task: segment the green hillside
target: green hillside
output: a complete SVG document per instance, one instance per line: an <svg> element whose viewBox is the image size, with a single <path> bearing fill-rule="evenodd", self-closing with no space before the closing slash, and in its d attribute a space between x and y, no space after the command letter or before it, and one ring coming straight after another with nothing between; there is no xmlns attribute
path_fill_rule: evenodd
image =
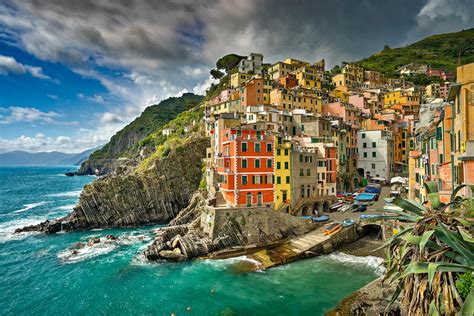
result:
<svg viewBox="0 0 474 316"><path fill-rule="evenodd" d="M398 68L411 62L430 64L435 68L445 69L454 72L458 64L458 57L461 52L461 64L465 64L474 62L474 28L468 30L464 30L459 32L435 35L426 38L408 46L392 49L387 47L380 52L359 61L356 64L366 69L379 71L391 76L395 75Z"/></svg>
<svg viewBox="0 0 474 316"><path fill-rule="evenodd" d="M159 130L167 123L175 118L181 113L195 107L201 101L203 97L192 93L186 93L179 97L171 97L157 104L147 107L141 115L114 135L104 147L94 152L89 159L115 159L120 157L127 156L132 153L137 149L140 141Z"/></svg>

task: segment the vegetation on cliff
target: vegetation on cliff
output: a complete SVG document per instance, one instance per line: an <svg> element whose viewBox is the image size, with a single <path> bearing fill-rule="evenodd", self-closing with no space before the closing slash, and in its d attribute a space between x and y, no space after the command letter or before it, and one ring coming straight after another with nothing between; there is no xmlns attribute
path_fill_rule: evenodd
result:
<svg viewBox="0 0 474 316"><path fill-rule="evenodd" d="M139 146L140 141L149 135L161 129L166 124L177 116L182 112L193 108L201 101L203 97L192 93L185 93L180 97L171 97L157 104L147 107L141 115L114 135L104 147L94 152L89 159L116 159L120 157L129 156L135 154Z"/></svg>
<svg viewBox="0 0 474 316"><path fill-rule="evenodd" d="M444 69L454 72L458 64L458 59L460 56L461 64L465 64L474 62L474 28L453 33L434 35L407 46L398 48L390 48L387 46L381 51L369 57L356 62L357 65L366 69L379 71L385 74L392 76L396 75L396 70L402 66L411 63L419 63L430 64L432 67Z"/></svg>

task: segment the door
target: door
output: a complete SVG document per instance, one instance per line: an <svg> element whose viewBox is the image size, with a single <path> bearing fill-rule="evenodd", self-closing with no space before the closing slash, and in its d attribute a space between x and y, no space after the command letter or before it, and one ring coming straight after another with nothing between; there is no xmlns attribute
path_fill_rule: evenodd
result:
<svg viewBox="0 0 474 316"><path fill-rule="evenodd" d="M287 199L287 194L285 191L282 196L283 203L286 203Z"/></svg>
<svg viewBox="0 0 474 316"><path fill-rule="evenodd" d="M263 197L261 192L260 191L257 195L257 204L258 206L262 206L263 202Z"/></svg>
<svg viewBox="0 0 474 316"><path fill-rule="evenodd" d="M246 204L249 208L252 204L252 196L249 192L246 197Z"/></svg>

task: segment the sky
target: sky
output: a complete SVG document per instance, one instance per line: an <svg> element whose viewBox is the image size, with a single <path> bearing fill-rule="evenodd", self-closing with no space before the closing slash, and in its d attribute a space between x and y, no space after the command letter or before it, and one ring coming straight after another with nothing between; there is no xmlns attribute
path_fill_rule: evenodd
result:
<svg viewBox="0 0 474 316"><path fill-rule="evenodd" d="M382 50L384 46L399 47L433 34L452 32L473 27L474 5L472 0L384 0L283 1L257 0L176 0L144 1L132 0L85 0L77 1L55 0L0 0L0 152L16 150L79 152L106 143L112 135L134 119L147 107L171 96L178 96L185 92L203 94L212 81L209 73L218 58L229 53L247 55L251 52L264 53L264 62L272 63L290 57L306 60L312 62L324 58L330 67L343 61L357 60Z"/></svg>

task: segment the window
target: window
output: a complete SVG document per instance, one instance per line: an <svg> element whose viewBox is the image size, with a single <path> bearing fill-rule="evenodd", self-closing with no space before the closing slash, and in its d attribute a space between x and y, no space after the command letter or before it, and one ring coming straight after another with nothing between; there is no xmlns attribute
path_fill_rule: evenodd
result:
<svg viewBox="0 0 474 316"><path fill-rule="evenodd" d="M281 155L281 150L279 149L277 149L277 155Z"/></svg>
<svg viewBox="0 0 474 316"><path fill-rule="evenodd" d="M299 157L300 162L303 162L303 156L301 153Z"/></svg>
<svg viewBox="0 0 474 316"><path fill-rule="evenodd" d="M247 159L242 159L241 165L242 163L242 168L247 168Z"/></svg>
<svg viewBox="0 0 474 316"><path fill-rule="evenodd" d="M302 169L300 169L300 174L299 172L300 176L304 176L304 170Z"/></svg>
<svg viewBox="0 0 474 316"><path fill-rule="evenodd" d="M248 184L248 180L247 176L242 176L242 184L244 185Z"/></svg>
<svg viewBox="0 0 474 316"><path fill-rule="evenodd" d="M304 185L301 185L301 197L304 197L305 193Z"/></svg>
<svg viewBox="0 0 474 316"><path fill-rule="evenodd" d="M285 169L289 169L289 163L287 162L285 162Z"/></svg>
<svg viewBox="0 0 474 316"><path fill-rule="evenodd" d="M287 150L286 148L284 151L285 156L288 156L289 152L288 148Z"/></svg>
<svg viewBox="0 0 474 316"><path fill-rule="evenodd" d="M277 169L281 169L281 162L277 162Z"/></svg>
<svg viewBox="0 0 474 316"><path fill-rule="evenodd" d="M367 152L364 152L363 155L364 158L367 158Z"/></svg>
<svg viewBox="0 0 474 316"><path fill-rule="evenodd" d="M367 148L367 143L364 142L363 144L363 148Z"/></svg>
<svg viewBox="0 0 474 316"><path fill-rule="evenodd" d="M286 184L289 184L290 182L290 177L288 176L286 176Z"/></svg>
<svg viewBox="0 0 474 316"><path fill-rule="evenodd" d="M248 150L247 143L243 143L242 142L241 147L242 152L247 152Z"/></svg>
<svg viewBox="0 0 474 316"><path fill-rule="evenodd" d="M277 176L277 184L281 184L281 177L279 176Z"/></svg>
<svg viewBox="0 0 474 316"><path fill-rule="evenodd" d="M375 164L373 162L371 165L372 169L375 169Z"/></svg>
<svg viewBox="0 0 474 316"><path fill-rule="evenodd" d="M372 142L372 148L376 148L376 142Z"/></svg>
<svg viewBox="0 0 474 316"><path fill-rule="evenodd" d="M260 143L255 143L255 152L260 152Z"/></svg>
<svg viewBox="0 0 474 316"><path fill-rule="evenodd" d="M309 169L307 169L307 173L306 174L307 176L311 176L311 170Z"/></svg>
<svg viewBox="0 0 474 316"><path fill-rule="evenodd" d="M255 168L260 168L260 159L255 159Z"/></svg>
<svg viewBox="0 0 474 316"><path fill-rule="evenodd" d="M272 168L272 160L271 159L267 159L267 168Z"/></svg>
<svg viewBox="0 0 474 316"><path fill-rule="evenodd" d="M376 152L372 152L372 157L375 158L376 158Z"/></svg>
<svg viewBox="0 0 474 316"><path fill-rule="evenodd" d="M365 139L366 138L366 134L364 133L362 133L362 138Z"/></svg>
<svg viewBox="0 0 474 316"><path fill-rule="evenodd" d="M267 143L266 147L267 145L267 152L272 152L272 144L271 143Z"/></svg>

